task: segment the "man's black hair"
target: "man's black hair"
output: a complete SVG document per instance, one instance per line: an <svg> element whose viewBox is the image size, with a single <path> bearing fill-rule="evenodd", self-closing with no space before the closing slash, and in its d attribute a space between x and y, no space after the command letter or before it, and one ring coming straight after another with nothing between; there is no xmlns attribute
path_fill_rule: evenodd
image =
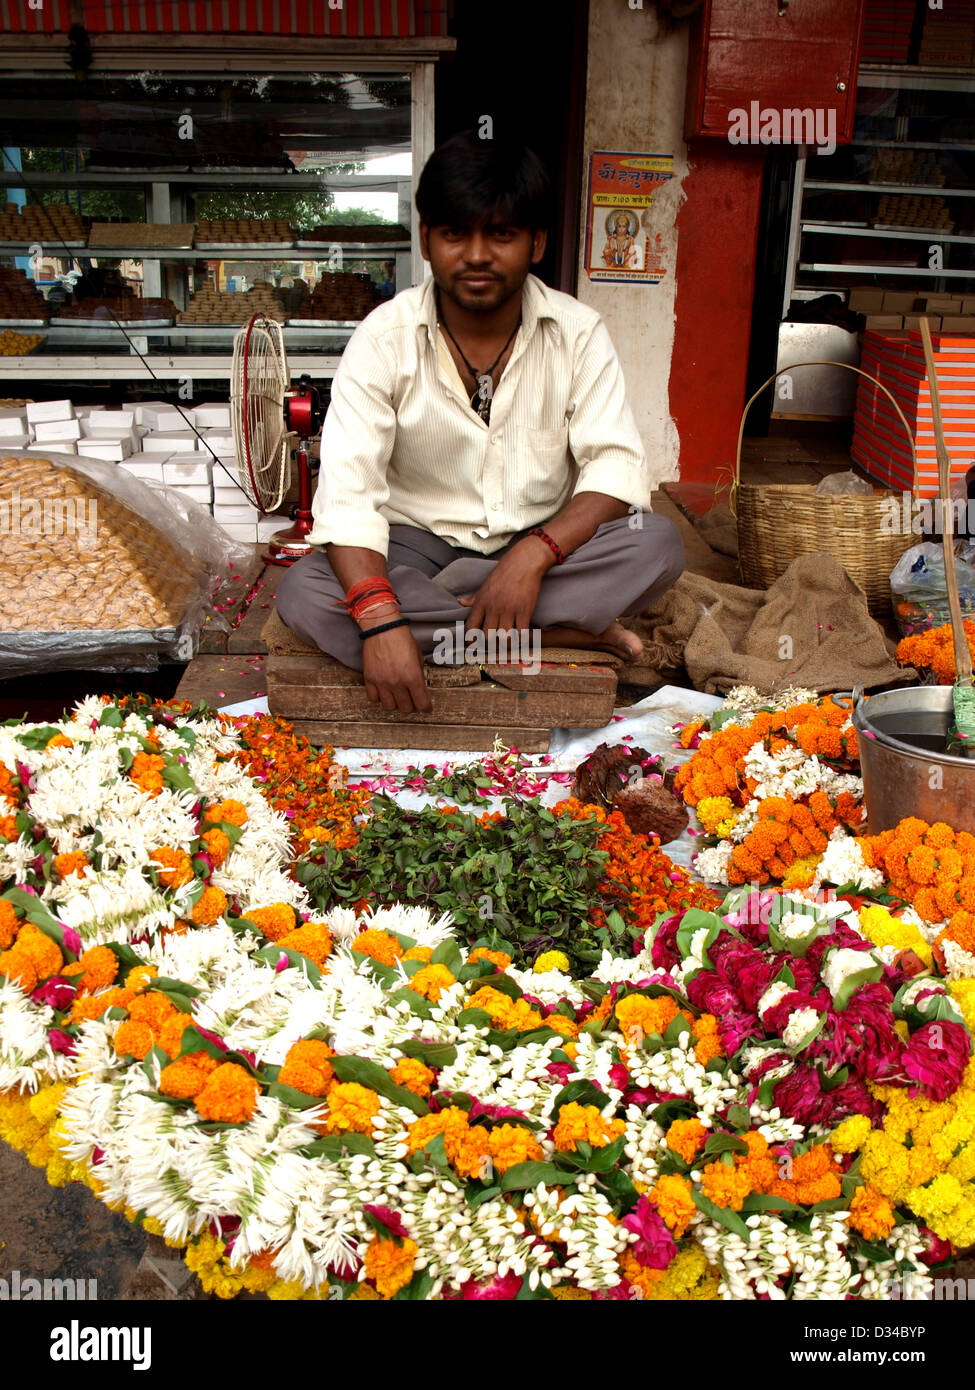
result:
<svg viewBox="0 0 975 1390"><path fill-rule="evenodd" d="M540 158L526 145L512 141L479 138L475 132L465 131L454 135L438 146L422 170L416 193L416 203L421 221L430 226L471 227L488 219L535 232L548 226L550 218L551 184Z"/></svg>

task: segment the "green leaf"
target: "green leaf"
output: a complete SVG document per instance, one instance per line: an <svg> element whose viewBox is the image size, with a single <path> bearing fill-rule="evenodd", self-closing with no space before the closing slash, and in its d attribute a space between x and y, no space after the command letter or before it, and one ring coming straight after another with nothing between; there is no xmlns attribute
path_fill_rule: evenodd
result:
<svg viewBox="0 0 975 1390"><path fill-rule="evenodd" d="M481 1205L502 1195L502 1189L500 1185L494 1185L486 1188L482 1187L478 1188L471 1184L468 1189L467 1202L472 1211L476 1210Z"/></svg>
<svg viewBox="0 0 975 1390"><path fill-rule="evenodd" d="M735 1128L741 1130L748 1130L751 1126L751 1115L748 1106L741 1104L731 1104L726 1113L728 1122Z"/></svg>
<svg viewBox="0 0 975 1390"><path fill-rule="evenodd" d="M456 978L463 966L463 959L459 948L454 938L448 938L435 949L431 957L431 964L439 964L445 966Z"/></svg>
<svg viewBox="0 0 975 1390"><path fill-rule="evenodd" d="M33 750L43 750L49 741L62 731L52 726L43 726L39 728L27 730L23 733L16 736L16 740L26 749Z"/></svg>
<svg viewBox="0 0 975 1390"><path fill-rule="evenodd" d="M579 1079L568 1083L556 1094L552 1109L552 1125L557 1124L561 1107L573 1102L583 1106L594 1105L601 1113L609 1102L609 1097L591 1081L586 1079Z"/></svg>
<svg viewBox="0 0 975 1390"><path fill-rule="evenodd" d="M743 1202L742 1211L749 1214L759 1212L771 1211L776 1212L803 1211L805 1209L801 1205L783 1198L765 1194L751 1193Z"/></svg>
<svg viewBox="0 0 975 1390"><path fill-rule="evenodd" d="M250 956L250 960L260 960L272 966L276 966L281 956L285 956L291 966L303 971L307 976L310 983L317 985L321 978L321 972L315 963L310 958L295 950L272 943L271 945L255 952Z"/></svg>
<svg viewBox="0 0 975 1390"><path fill-rule="evenodd" d="M741 1138L725 1133L715 1133L708 1138L703 1147L702 1158L710 1159L725 1153L733 1153L741 1155L748 1155L748 1146Z"/></svg>
<svg viewBox="0 0 975 1390"><path fill-rule="evenodd" d="M481 1009L464 1009L457 1015L456 1022L459 1027L464 1027L469 1025L479 1028L489 1028L493 1026L493 1021L488 1013Z"/></svg>
<svg viewBox="0 0 975 1390"><path fill-rule="evenodd" d="M727 1208L723 1208L710 1201L704 1194L697 1189L692 1187L691 1196L699 1210L712 1220L724 1226L747 1242L749 1237L749 1231L747 1225L737 1213Z"/></svg>
<svg viewBox="0 0 975 1390"><path fill-rule="evenodd" d="M420 1040L408 1040L399 1044L399 1048L406 1056L419 1059L428 1066L437 1069L452 1065L457 1059L457 1049L453 1044L433 1042L427 1042Z"/></svg>
<svg viewBox="0 0 975 1390"><path fill-rule="evenodd" d="M667 1026L662 1037L663 1044L674 1044L682 1035L691 1031L690 1026L687 1021L682 1015L678 1014L671 1021Z"/></svg>
<svg viewBox="0 0 975 1390"><path fill-rule="evenodd" d="M99 720L99 726L104 727L121 728L124 722L124 717L121 711L117 707L109 705L103 712Z"/></svg>
<svg viewBox="0 0 975 1390"><path fill-rule="evenodd" d="M140 1065L144 1073L153 1085L156 1085L156 1074L154 1064L158 1063L160 1069L169 1065L170 1059L167 1053L157 1045L153 1045L149 1050Z"/></svg>
<svg viewBox="0 0 975 1390"><path fill-rule="evenodd" d="M337 1056L330 1059L330 1065L340 1081L357 1083L375 1091L395 1104L409 1109L419 1116L426 1115L430 1110L425 1101L406 1088L397 1085L386 1070L378 1064L367 1059L353 1056Z"/></svg>
<svg viewBox="0 0 975 1390"><path fill-rule="evenodd" d="M313 1097L293 1087L274 1081L267 1089L266 1093L292 1109L304 1110L317 1106L324 1106L328 1101L323 1097Z"/></svg>
<svg viewBox="0 0 975 1390"><path fill-rule="evenodd" d="M163 780L169 787L178 792L184 791L193 792L197 790L195 782L185 767L177 763L169 763L162 770L161 776Z"/></svg>
<svg viewBox="0 0 975 1390"><path fill-rule="evenodd" d="M875 961L870 953L863 952L865 959L870 964L846 976L834 997L834 1006L837 1011L842 1011L847 1007L856 989L865 984L879 981L883 974L883 965ZM828 952L824 964L828 962L831 953Z"/></svg>
<svg viewBox="0 0 975 1390"><path fill-rule="evenodd" d="M572 1180L571 1175L558 1168L552 1163L536 1161L528 1161L510 1167L501 1179L501 1190L505 1192L526 1190L542 1183L548 1187L565 1184Z"/></svg>

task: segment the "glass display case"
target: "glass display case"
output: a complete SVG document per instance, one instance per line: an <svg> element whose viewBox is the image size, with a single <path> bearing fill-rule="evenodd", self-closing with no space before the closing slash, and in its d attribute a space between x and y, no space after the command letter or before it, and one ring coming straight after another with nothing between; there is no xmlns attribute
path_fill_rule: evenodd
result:
<svg viewBox="0 0 975 1390"><path fill-rule="evenodd" d="M56 379L226 377L234 333L257 309L282 321L292 369L330 376L354 327L376 304L422 277L412 198L415 178L432 148L432 63L397 59L383 67L256 75L150 72L90 74L80 95L73 75L44 74L43 82L10 74L0 93L5 204L0 223L0 377Z"/></svg>
<svg viewBox="0 0 975 1390"><path fill-rule="evenodd" d="M784 312L793 299L809 299L828 292L842 292L855 285L874 284L889 289L917 288L919 293L975 293L975 74L951 69L876 65L860 68L853 142L830 155L816 154L798 162L793 199Z"/></svg>

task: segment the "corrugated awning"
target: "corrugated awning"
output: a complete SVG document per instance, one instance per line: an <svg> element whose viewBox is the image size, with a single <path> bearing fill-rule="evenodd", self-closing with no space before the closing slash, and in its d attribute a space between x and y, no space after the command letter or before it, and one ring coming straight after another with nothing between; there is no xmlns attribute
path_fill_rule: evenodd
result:
<svg viewBox="0 0 975 1390"><path fill-rule="evenodd" d="M340 9L333 0L83 0L83 22L90 34L136 33L237 34L284 37L290 34L343 37L418 37L447 36L447 0L342 0ZM7 33L66 33L72 22L70 0L44 0L40 9L30 9L30 0L0 0L0 30Z"/></svg>

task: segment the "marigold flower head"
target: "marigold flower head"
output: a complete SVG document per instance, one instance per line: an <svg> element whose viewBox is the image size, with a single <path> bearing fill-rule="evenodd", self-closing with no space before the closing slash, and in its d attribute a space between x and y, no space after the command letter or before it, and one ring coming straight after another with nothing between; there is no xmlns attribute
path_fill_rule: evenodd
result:
<svg viewBox="0 0 975 1390"><path fill-rule="evenodd" d="M559 1119L552 1134L556 1148L561 1151L575 1152L578 1142L586 1142L595 1148L604 1147L614 1142L625 1130L625 1122L621 1120L605 1120L595 1106L582 1106L574 1101L560 1107Z"/></svg>
<svg viewBox="0 0 975 1390"><path fill-rule="evenodd" d="M533 966L533 972L539 974L548 973L554 971L559 971L565 973L569 972L571 964L568 957L561 951L553 950L540 954L536 959Z"/></svg>
<svg viewBox="0 0 975 1390"><path fill-rule="evenodd" d="M327 927L321 923L308 922L279 938L277 944L283 948L296 951L312 960L319 968L323 968L334 948L333 938Z"/></svg>
<svg viewBox="0 0 975 1390"><path fill-rule="evenodd" d="M661 1034L679 1013L678 1006L670 996L662 995L656 998L651 998L633 992L616 1001L615 1012L617 1023L624 1037L638 1045L643 1038L651 1034Z"/></svg>
<svg viewBox="0 0 975 1390"><path fill-rule="evenodd" d="M829 1136L829 1143L834 1152L847 1154L854 1152L862 1147L871 1131L871 1122L868 1116L858 1114L849 1117L838 1125Z"/></svg>
<svg viewBox="0 0 975 1390"><path fill-rule="evenodd" d="M435 1072L418 1058L404 1057L396 1065L390 1075L396 1084L404 1087L423 1099L430 1094L435 1076Z"/></svg>
<svg viewBox="0 0 975 1390"><path fill-rule="evenodd" d="M162 1094L179 1099L193 1099L202 1091L210 1074L218 1068L218 1062L203 1050L172 1061L161 1070L159 1088Z"/></svg>
<svg viewBox="0 0 975 1390"><path fill-rule="evenodd" d="M154 1033L158 1033L166 1021L178 1011L165 994L159 991L149 991L131 1000L129 1007L130 1018L146 1023Z"/></svg>
<svg viewBox="0 0 975 1390"><path fill-rule="evenodd" d="M225 799L206 808L204 815L204 821L223 822L243 827L247 823L248 813L242 803L233 799Z"/></svg>
<svg viewBox="0 0 975 1390"><path fill-rule="evenodd" d="M446 1127L444 1131L444 1143L446 1157L461 1178L486 1180L490 1175L489 1164L490 1155L488 1130L482 1125Z"/></svg>
<svg viewBox="0 0 975 1390"><path fill-rule="evenodd" d="M708 1132L698 1119L674 1120L666 1131L665 1140L668 1147L682 1158L686 1164L691 1164L696 1154L705 1144Z"/></svg>
<svg viewBox="0 0 975 1390"><path fill-rule="evenodd" d="M295 929L298 920L294 909L291 905L278 902L265 907L249 908L244 914L247 920L253 923L270 941L277 941Z"/></svg>
<svg viewBox="0 0 975 1390"><path fill-rule="evenodd" d="M25 993L30 993L40 982L61 971L63 960L61 951L56 943L32 923L26 922L21 927L16 939L10 949L0 953L0 974L18 983Z"/></svg>
<svg viewBox="0 0 975 1390"><path fill-rule="evenodd" d="M80 851L71 851L55 855L53 862L55 870L59 878L63 881L73 874L83 878L85 869L90 865L86 855Z"/></svg>
<svg viewBox="0 0 975 1390"><path fill-rule="evenodd" d="M380 1109L380 1099L376 1092L357 1083L336 1083L331 1089L328 1096L328 1113L323 1123L327 1133L356 1132L371 1136L373 1132L373 1121Z"/></svg>
<svg viewBox="0 0 975 1390"><path fill-rule="evenodd" d="M121 1023L114 1037L114 1049L119 1057L131 1056L140 1060L144 1059L154 1043L153 1034L148 1025L138 1020L128 1019Z"/></svg>
<svg viewBox="0 0 975 1390"><path fill-rule="evenodd" d="M500 972L506 971L512 963L512 958L507 952L490 950L486 947L481 946L473 949L467 959L471 962L476 962L482 960L492 962Z"/></svg>
<svg viewBox="0 0 975 1390"><path fill-rule="evenodd" d="M408 1238L400 1241L375 1236L367 1247L364 1259L365 1276L375 1287L382 1299L390 1299L410 1282L413 1276L414 1262L418 1247L415 1242Z"/></svg>
<svg viewBox="0 0 975 1390"><path fill-rule="evenodd" d="M883 1240L889 1236L895 1225L895 1213L893 1205L886 1196L868 1184L857 1188L851 1200L848 1224L869 1240Z"/></svg>
<svg viewBox="0 0 975 1390"><path fill-rule="evenodd" d="M65 976L73 979L79 992L86 994L92 994L113 984L117 976L119 965L118 959L108 946L97 946L84 952L78 961L64 966L61 973Z"/></svg>
<svg viewBox="0 0 975 1390"><path fill-rule="evenodd" d="M194 1098L195 1107L200 1115L207 1120L235 1123L244 1122L254 1114L259 1096L259 1088L255 1079L239 1064L229 1062L218 1065L207 1077L204 1087Z"/></svg>
<svg viewBox="0 0 975 1390"><path fill-rule="evenodd" d="M329 1060L334 1054L331 1048L321 1040L308 1039L299 1041L290 1047L278 1076L279 1083L292 1087L310 1096L318 1097L325 1096L334 1082L334 1071Z"/></svg>
<svg viewBox="0 0 975 1390"><path fill-rule="evenodd" d="M490 1157L497 1172L502 1175L510 1168L525 1161L540 1161L543 1157L543 1150L529 1129L522 1125L506 1124L493 1126L488 1135Z"/></svg>
<svg viewBox="0 0 975 1390"><path fill-rule="evenodd" d="M142 790L152 796L157 796L162 789L163 784L162 771L165 767L165 759L161 756L141 751L135 754L128 776Z"/></svg>
<svg viewBox="0 0 975 1390"><path fill-rule="evenodd" d="M202 847L212 860L217 868L225 862L230 850L230 840L226 833L218 827L214 827L203 832L200 838Z"/></svg>
<svg viewBox="0 0 975 1390"><path fill-rule="evenodd" d="M211 885L207 885L193 906L190 913L191 920L198 926L211 926L223 915L228 905L227 895L220 889Z"/></svg>
<svg viewBox="0 0 975 1390"><path fill-rule="evenodd" d="M433 948L428 946L415 946L406 950L402 958L405 961L418 961L425 964L430 962L433 952Z"/></svg>
<svg viewBox="0 0 975 1390"><path fill-rule="evenodd" d="M6 951L14 942L22 924L22 920L17 914L10 900L0 898L0 950Z"/></svg>
<svg viewBox="0 0 975 1390"><path fill-rule="evenodd" d="M404 949L396 938L382 929L368 928L358 934L350 943L353 951L368 956L381 964L392 966L403 957Z"/></svg>
<svg viewBox="0 0 975 1390"><path fill-rule="evenodd" d="M676 1174L661 1176L647 1194L648 1198L656 1207L661 1217L677 1239L683 1236L692 1218L698 1210L691 1194L691 1184L687 1178Z"/></svg>
<svg viewBox="0 0 975 1390"><path fill-rule="evenodd" d="M423 967L410 979L409 987L432 1002L439 1001L441 994L456 983L456 978L448 968L441 964L433 964Z"/></svg>
<svg viewBox="0 0 975 1390"><path fill-rule="evenodd" d="M174 888L182 886L190 882L195 877L191 858L185 851L172 849L168 846L162 846L151 852L150 859L157 867L157 877L164 886Z"/></svg>
<svg viewBox="0 0 975 1390"><path fill-rule="evenodd" d="M10 841L16 841L19 837L20 833L17 827L16 820L16 816L9 815L0 815L0 838Z"/></svg>
<svg viewBox="0 0 975 1390"><path fill-rule="evenodd" d="M706 1165L702 1171L701 1188L703 1194L718 1206L740 1211L745 1199L752 1191L751 1176L742 1165L729 1165L719 1161Z"/></svg>
<svg viewBox="0 0 975 1390"><path fill-rule="evenodd" d="M192 1025L193 1019L189 1014L178 1011L174 1011L163 1023L156 1036L156 1043L172 1058L178 1057L182 1047L182 1036L186 1029Z"/></svg>

